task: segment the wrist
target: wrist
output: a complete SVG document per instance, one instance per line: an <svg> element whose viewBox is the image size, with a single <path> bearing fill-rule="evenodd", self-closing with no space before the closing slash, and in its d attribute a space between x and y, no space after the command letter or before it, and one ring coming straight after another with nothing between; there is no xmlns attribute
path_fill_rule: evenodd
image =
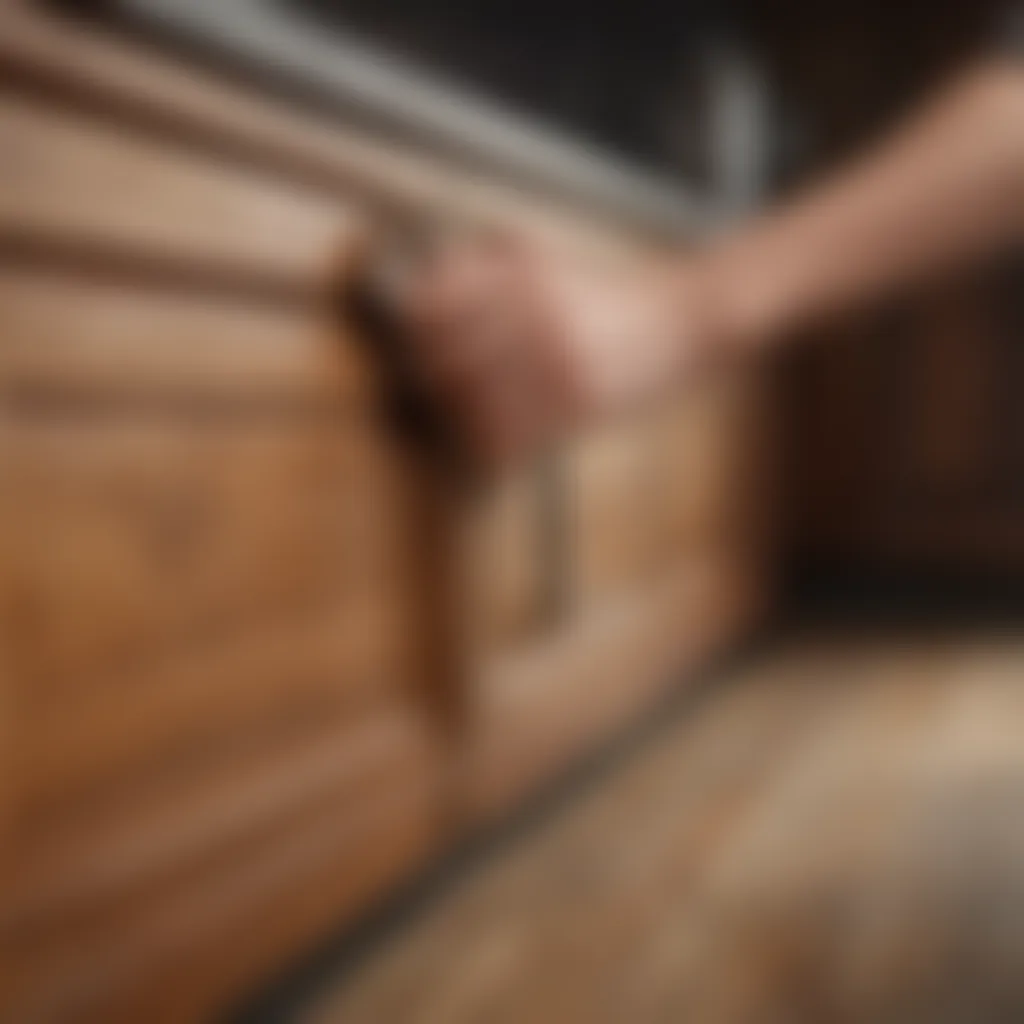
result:
<svg viewBox="0 0 1024 1024"><path fill-rule="evenodd" d="M765 225L755 231L746 231L734 238L724 240L696 259L693 272L698 281L699 300L711 344L724 354L742 358L754 357L773 346L796 325L798 319L800 269L796 260L772 241Z"/></svg>
<svg viewBox="0 0 1024 1024"><path fill-rule="evenodd" d="M698 269L699 314L710 346L726 358L748 358L764 349L775 334L777 317L773 307L769 284L742 255L723 252L708 254Z"/></svg>

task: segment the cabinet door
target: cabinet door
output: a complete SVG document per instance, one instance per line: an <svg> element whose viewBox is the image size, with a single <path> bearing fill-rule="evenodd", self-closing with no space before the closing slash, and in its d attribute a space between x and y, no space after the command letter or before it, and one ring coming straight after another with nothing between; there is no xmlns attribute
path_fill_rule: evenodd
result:
<svg viewBox="0 0 1024 1024"><path fill-rule="evenodd" d="M771 516L766 411L762 402L763 385L749 378L730 377L689 392L632 420L585 439L575 449L570 472L573 549L569 560L574 572L572 590L580 605L599 603L644 586L722 546L745 544L765 528Z"/></svg>
<svg viewBox="0 0 1024 1024"><path fill-rule="evenodd" d="M29 1021L204 1020L262 976L370 906L434 854L445 835L448 765L430 642L430 594L422 554L430 545L425 480L377 416L380 383L328 301L351 236L352 206L338 190L214 139L190 118L119 117L120 103L153 102L147 77L110 95L114 108L64 102L63 63L45 65L50 40L44 31L26 38L55 88L24 82L0 103L0 212L7 244L0 274L0 750L0 932L5 951L0 1018Z"/></svg>
<svg viewBox="0 0 1024 1024"><path fill-rule="evenodd" d="M769 518L770 496L764 486L766 466L757 452L765 437L757 381L736 379L581 438L562 454L559 472L539 475L540 484L556 487L551 512L560 518L557 552L545 547L545 533L535 535L532 550L541 572L554 572L534 601L546 626L484 651L475 669L469 749L468 796L473 813L486 817L514 804L596 749L602 741L648 709L681 677L691 676L753 623L764 581L760 547ZM539 595L555 592L559 600L546 604Z"/></svg>
<svg viewBox="0 0 1024 1024"><path fill-rule="evenodd" d="M163 402L46 405L7 412L0 437L0 475L3 683L5 857L0 928L14 953L14 977L2 996L10 1019L131 1020L190 995L178 1019L191 1019L203 986L213 999L258 964L268 964L360 908L427 856L440 837L444 758L423 651L423 583L417 567L420 527L415 478L376 432L321 415L216 404L203 415L172 397Z"/></svg>

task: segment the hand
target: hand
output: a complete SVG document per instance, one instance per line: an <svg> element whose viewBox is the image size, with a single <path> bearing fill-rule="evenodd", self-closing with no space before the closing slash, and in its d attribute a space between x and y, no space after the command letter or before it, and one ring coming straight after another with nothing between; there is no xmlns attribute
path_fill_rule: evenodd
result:
<svg viewBox="0 0 1024 1024"><path fill-rule="evenodd" d="M620 411L656 394L706 361L712 345L697 275L682 270L677 262L625 266L578 259L520 238L496 235L455 240L423 267L406 290L404 310L412 329L413 343L428 382L451 405L456 421L480 455L489 462L504 462L524 456L580 423Z"/></svg>

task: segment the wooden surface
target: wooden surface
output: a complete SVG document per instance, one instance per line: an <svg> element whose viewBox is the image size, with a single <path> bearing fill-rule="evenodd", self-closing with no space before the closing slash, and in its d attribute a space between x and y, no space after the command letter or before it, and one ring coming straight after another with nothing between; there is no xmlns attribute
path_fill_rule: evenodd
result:
<svg viewBox="0 0 1024 1024"><path fill-rule="evenodd" d="M729 393L679 405L566 449L553 478L530 466L463 502L393 437L382 414L383 384L335 301L369 213L382 205L451 207L472 215L511 219L559 239L635 255L651 242L620 225L576 213L249 88L134 36L24 0L0 1L0 341L0 1019L25 1024L190 1024L204 1019L417 871L458 835L539 790L641 712L668 683L741 635L761 601L754 523L764 511L742 497L747 440L758 422L756 396L741 382ZM553 553L550 513L564 512Z"/></svg>
<svg viewBox="0 0 1024 1024"><path fill-rule="evenodd" d="M762 616L762 579L747 559L728 550L689 559L659 577L648 578L644 587L624 592L574 619L564 630L488 662L475 691L473 727L467 743L466 782L468 804L472 814L487 819L514 806L641 714L667 692L725 651Z"/></svg>
<svg viewBox="0 0 1024 1024"><path fill-rule="evenodd" d="M352 214L338 201L281 187L279 182L248 169L194 157L180 147L133 131L116 121L83 118L46 102L18 96L0 102L0 145L9 155L0 214L8 231L19 237L99 245L116 250L153 250L169 263L226 264L238 272L275 273L302 283L333 274L333 258L354 228Z"/></svg>
<svg viewBox="0 0 1024 1024"><path fill-rule="evenodd" d="M35 0L0 0L0 58L8 78L105 118L214 152L220 157L302 183L302 187L371 200L375 207L407 209L438 206L488 220L511 220L553 238L572 239L619 251L636 251L637 243L630 222L610 224L590 207L586 213L519 187L516 183L458 170L446 159L383 136L339 129L338 119L313 115L299 105L274 98L261 90L242 87L198 63L81 18L41 10Z"/></svg>
<svg viewBox="0 0 1024 1024"><path fill-rule="evenodd" d="M950 575L1013 578L1024 564L1024 463L1020 406L1021 368L1020 262L954 278L910 296L892 309L856 319L825 334L800 357L789 409L792 423L790 463L794 471L794 542L803 559L878 572L926 570Z"/></svg>
<svg viewBox="0 0 1024 1024"><path fill-rule="evenodd" d="M8 397L75 400L219 402L226 405L296 407L332 411L368 404L375 392L366 358L357 347L339 343L339 326L328 310L270 308L204 289L196 291L149 287L111 275L98 279L60 267L25 266L8 260L0 277L0 299L5 313L4 344L0 353L0 385Z"/></svg>
<svg viewBox="0 0 1024 1024"><path fill-rule="evenodd" d="M286 125L265 114L239 90L197 87L189 74L89 27L6 2L0 10L0 60L18 82L0 105L0 257L0 473L4 764L0 1019L26 1021L200 1020L294 950L387 890L432 855L443 835L447 757L435 708L425 597L426 494L420 477L379 426L379 383L329 305L357 220L336 163L295 155L303 130Z"/></svg>
<svg viewBox="0 0 1024 1024"><path fill-rule="evenodd" d="M1018 1020L1024 1008L1024 817L1024 640L1018 632L860 632L798 636L733 671L573 799L501 847L343 974L327 977L289 1018L311 1024L490 1024L556 1020L561 1024L788 1021L800 1024Z"/></svg>

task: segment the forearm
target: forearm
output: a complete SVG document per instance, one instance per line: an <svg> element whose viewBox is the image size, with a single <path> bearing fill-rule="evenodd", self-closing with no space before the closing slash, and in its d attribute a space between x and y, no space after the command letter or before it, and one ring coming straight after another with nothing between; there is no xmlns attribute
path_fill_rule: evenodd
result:
<svg viewBox="0 0 1024 1024"><path fill-rule="evenodd" d="M830 313L880 298L895 287L1024 238L1024 70L1012 64L992 63L956 81L891 140L849 171L716 244L700 262L724 329L739 344L762 346Z"/></svg>
<svg viewBox="0 0 1024 1024"><path fill-rule="evenodd" d="M419 272L404 301L412 339L424 370L484 458L499 462L533 450L572 424L621 411L734 352L763 348L831 312L880 298L886 292L930 272L1024 237L1024 70L994 63L954 83L895 137L842 176L709 247L704 255L679 261L659 255L647 266L578 262L521 238L481 238L449 249Z"/></svg>

